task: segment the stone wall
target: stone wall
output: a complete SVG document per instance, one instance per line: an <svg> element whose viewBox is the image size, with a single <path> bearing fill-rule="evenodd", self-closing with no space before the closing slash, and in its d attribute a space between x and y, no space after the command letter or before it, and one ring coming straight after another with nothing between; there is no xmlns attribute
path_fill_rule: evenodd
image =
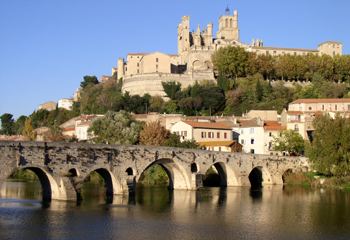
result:
<svg viewBox="0 0 350 240"><path fill-rule="evenodd" d="M165 93L163 89L162 82L175 81L181 83L182 88L185 88L191 85L195 84L196 81L201 82L199 81L207 80L214 81L214 77L212 72L197 72L199 73L183 74L167 74L157 73L140 75L136 75L129 77L125 77L123 83L122 92L128 92L132 95L140 95L142 96L147 93L153 96L165 96Z"/></svg>
<svg viewBox="0 0 350 240"><path fill-rule="evenodd" d="M142 174L148 167L154 164L160 164L165 168L170 180L170 188L179 189L195 190L202 186L200 180L211 166L215 167L223 180L222 186L250 186L249 175L256 167L263 175L262 185L275 184L282 184L282 174L288 170L297 171L307 170L308 166L307 158L285 157L262 155L253 155L238 153L228 153L197 150L160 147L132 146L102 145L95 145L79 143L48 143L26 142L0 142L0 182L6 179L17 169L29 169L35 172L41 181L45 199L74 200L79 198L82 184L91 173L95 171L103 177L106 183L107 194L111 195L125 193L134 189Z"/></svg>

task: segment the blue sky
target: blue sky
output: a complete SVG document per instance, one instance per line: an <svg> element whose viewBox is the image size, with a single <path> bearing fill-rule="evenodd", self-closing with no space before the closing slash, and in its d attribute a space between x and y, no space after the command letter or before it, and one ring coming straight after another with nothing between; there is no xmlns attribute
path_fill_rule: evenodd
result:
<svg viewBox="0 0 350 240"><path fill-rule="evenodd" d="M177 52L177 25L183 15L191 15L191 28L195 30L199 23L203 28L208 22L213 22L216 30L219 16L223 14L226 6L239 11L239 23L242 42L250 42L252 38L264 39L265 46L316 48L319 43L328 40L341 41L344 45L344 53L350 54L350 36L349 32L350 20L350 0L233 0L131 0L123 1L117 0L0 0L0 115L8 111L16 116L29 114L41 103L51 100L56 101L61 98L71 97L84 75L109 75L119 56L125 57L128 52L143 52L160 51L173 54Z"/></svg>

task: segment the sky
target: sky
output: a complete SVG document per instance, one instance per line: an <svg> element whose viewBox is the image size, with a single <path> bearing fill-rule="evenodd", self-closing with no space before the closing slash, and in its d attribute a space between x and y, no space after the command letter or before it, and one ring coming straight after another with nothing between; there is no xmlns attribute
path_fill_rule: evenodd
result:
<svg viewBox="0 0 350 240"><path fill-rule="evenodd" d="M110 75L112 67L116 66L118 57L124 57L131 52L148 52L159 51L167 53L177 53L177 27L183 15L191 16L191 29L195 30L199 24L203 28L211 21L214 25L214 29L216 33L219 16L224 14L226 7L238 10L241 41L249 44L253 38L263 39L265 46L307 48L315 49L319 43L330 40L341 41L344 45L344 54L350 54L350 13L350 0L344 0L215 0L80 0L0 0L0 114L11 113L16 117L31 114L41 103L71 97L85 75Z"/></svg>

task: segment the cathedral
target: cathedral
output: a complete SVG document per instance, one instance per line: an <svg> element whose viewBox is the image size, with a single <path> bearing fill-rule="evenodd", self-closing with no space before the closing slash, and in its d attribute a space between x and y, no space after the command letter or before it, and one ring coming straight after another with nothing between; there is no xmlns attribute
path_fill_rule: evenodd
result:
<svg viewBox="0 0 350 240"><path fill-rule="evenodd" d="M178 26L178 53L173 55L165 54L160 52L146 53L129 53L126 59L120 58L118 60L117 67L112 69L112 73L123 79L123 92L128 92L132 95L143 95L147 93L153 96L165 96L161 82L170 81L180 82L183 88L193 84L197 81L215 81L211 58L212 54L217 50L223 47L230 46L239 46L250 52L275 56L290 54L291 55L303 55L312 54L321 55L325 54L331 56L342 55L342 44L338 42L328 41L320 44L317 49L283 48L265 47L262 40L253 40L251 44L241 43L240 38L238 15L237 9L231 13L227 7L225 14L219 18L217 34L213 34L213 24L209 23L206 28L201 30L199 26L194 32L190 32L190 16L184 16Z"/></svg>

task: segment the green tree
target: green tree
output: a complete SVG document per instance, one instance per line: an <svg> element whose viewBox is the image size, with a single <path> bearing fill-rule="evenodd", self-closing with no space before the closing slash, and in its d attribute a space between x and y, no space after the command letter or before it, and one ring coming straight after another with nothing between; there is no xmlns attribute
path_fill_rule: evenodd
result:
<svg viewBox="0 0 350 240"><path fill-rule="evenodd" d="M149 104L150 102L149 110L152 112L162 112L164 107L164 101L162 97L160 96L151 96Z"/></svg>
<svg viewBox="0 0 350 240"><path fill-rule="evenodd" d="M85 76L84 75L83 80L80 84L81 88L83 88L83 89L87 87L88 86L95 85L99 83L99 82L96 76L87 76L89 75Z"/></svg>
<svg viewBox="0 0 350 240"><path fill-rule="evenodd" d="M176 101L172 100L165 102L164 107L164 111L169 114L176 113L177 113L177 105Z"/></svg>
<svg viewBox="0 0 350 240"><path fill-rule="evenodd" d="M139 139L139 135L141 128L141 124L133 119L130 114L123 110L117 112L107 112L105 116L101 118L96 119L92 124L88 131L93 137L93 143L118 144L136 144Z"/></svg>
<svg viewBox="0 0 350 240"><path fill-rule="evenodd" d="M177 82L173 81L169 81L171 82L162 82L163 89L167 96L168 97L172 100L175 100L176 98L177 93L181 91L181 84Z"/></svg>
<svg viewBox="0 0 350 240"><path fill-rule="evenodd" d="M275 138L273 144L274 146L274 150L279 151L287 152L291 155L302 155L304 152L305 148L305 144L303 139L301 135L298 133L292 130L286 130L282 132L280 137Z"/></svg>
<svg viewBox="0 0 350 240"><path fill-rule="evenodd" d="M15 126L15 132L17 135L21 135L23 131L25 125L25 121L26 121L28 117L23 115L21 116L16 120L15 124L14 128Z"/></svg>
<svg viewBox="0 0 350 240"><path fill-rule="evenodd" d="M315 128L313 140L306 150L306 154L309 158L316 170L321 173L328 176L349 176L350 174L350 120L337 116L333 119L327 115L318 117L314 120L313 124Z"/></svg>
<svg viewBox="0 0 350 240"><path fill-rule="evenodd" d="M243 49L245 48L228 46L228 47L221 48L212 55L212 61L214 66L214 70L218 72L218 75L224 78L229 79L235 80L239 77L245 77L247 72L248 66L248 60L249 54Z"/></svg>
<svg viewBox="0 0 350 240"><path fill-rule="evenodd" d="M32 121L33 128L35 129L40 127L47 126L48 124L48 117L50 113L50 112L44 109L43 109L36 111L31 114L30 117Z"/></svg>
<svg viewBox="0 0 350 240"><path fill-rule="evenodd" d="M195 149L199 149L199 145L194 140L190 141L191 140L186 140L181 142L180 138L177 134L173 133L171 133L166 141L165 141L163 145L166 146L170 147L183 148Z"/></svg>
<svg viewBox="0 0 350 240"><path fill-rule="evenodd" d="M13 115L9 113L6 113L0 116L1 124L1 129L0 133L6 135L14 135L15 133L15 123L13 117Z"/></svg>

